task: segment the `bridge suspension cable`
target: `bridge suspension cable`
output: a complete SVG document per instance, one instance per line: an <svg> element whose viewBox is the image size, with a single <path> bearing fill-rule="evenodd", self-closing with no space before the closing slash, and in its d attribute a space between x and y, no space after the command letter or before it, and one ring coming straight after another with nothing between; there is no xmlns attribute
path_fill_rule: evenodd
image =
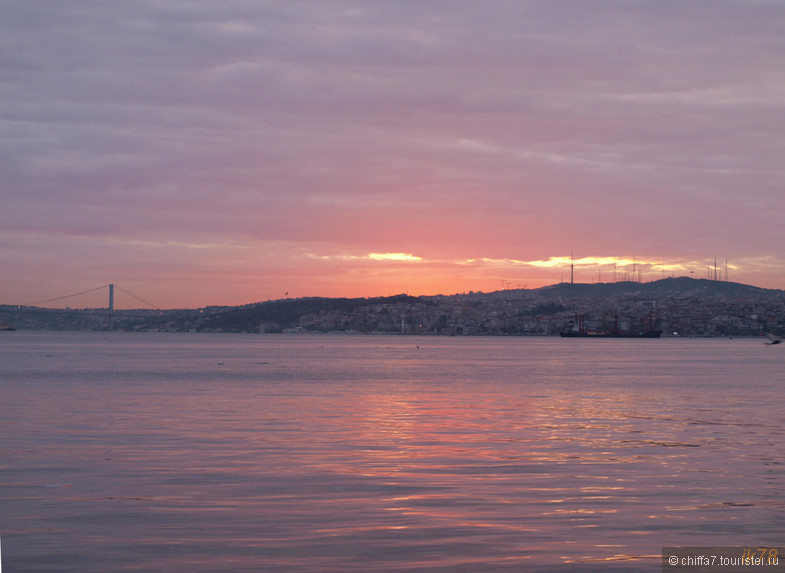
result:
<svg viewBox="0 0 785 573"><path fill-rule="evenodd" d="M33 302L22 305L23 306L33 306L39 304L58 301L94 292L102 289L111 287L112 285L107 284L92 289L72 294ZM132 293L127 290L122 288L115 284L114 287L129 296L151 307L156 310L160 310L160 308L155 305Z"/></svg>
<svg viewBox="0 0 785 573"><path fill-rule="evenodd" d="M88 290L77 293L72 294L44 300L37 301L29 303L21 306L31 306L44 303L57 301L78 296L86 294L100 290L109 286L110 285L104 285Z"/></svg>
<svg viewBox="0 0 785 573"><path fill-rule="evenodd" d="M119 290L137 300L155 309L156 310L160 310L160 308L153 304L139 297L117 285L114 287Z"/></svg>

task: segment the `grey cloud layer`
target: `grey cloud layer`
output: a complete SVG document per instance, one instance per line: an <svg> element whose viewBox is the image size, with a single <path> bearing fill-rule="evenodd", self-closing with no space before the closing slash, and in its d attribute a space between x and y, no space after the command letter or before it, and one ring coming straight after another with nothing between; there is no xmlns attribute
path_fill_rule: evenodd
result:
<svg viewBox="0 0 785 573"><path fill-rule="evenodd" d="M773 223L784 215L781 194L784 179L779 150L785 148L785 39L785 5L778 2L707 1L695 2L461 2L272 2L34 1L6 1L0 23L1 60L0 117L6 137L0 143L4 204L0 220L5 229L133 235L154 232L186 237L197 229L217 236L291 240L359 241L370 234L382 247L395 237L382 223L413 207L424 226L433 217L447 217L463 227L475 216L477 234L505 228L513 240L524 235L519 226L535 226L552 241L568 227L577 235L612 241L652 224L662 242L711 244L718 224L736 239L733 247L751 252L775 237ZM411 242L434 240L427 230L414 230ZM481 250L473 239L465 249Z"/></svg>

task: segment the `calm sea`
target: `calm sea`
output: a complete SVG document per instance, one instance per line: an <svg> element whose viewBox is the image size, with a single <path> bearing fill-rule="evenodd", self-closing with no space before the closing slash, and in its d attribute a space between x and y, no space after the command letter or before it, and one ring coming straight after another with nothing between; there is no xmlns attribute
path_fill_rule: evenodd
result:
<svg viewBox="0 0 785 573"><path fill-rule="evenodd" d="M755 340L595 340L535 338L16 332L0 333L0 529L3 564L9 572L464 571L659 571L661 546L782 545L785 535L785 349Z"/></svg>

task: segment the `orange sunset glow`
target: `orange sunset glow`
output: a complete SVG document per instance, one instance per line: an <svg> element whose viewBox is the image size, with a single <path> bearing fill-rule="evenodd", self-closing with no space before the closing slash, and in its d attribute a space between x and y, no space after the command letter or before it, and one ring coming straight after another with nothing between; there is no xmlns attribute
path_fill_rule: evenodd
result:
<svg viewBox="0 0 785 573"><path fill-rule="evenodd" d="M0 304L28 304L115 283L162 308L232 305L288 297L359 297L406 293L417 295L541 287L574 277L576 282L648 281L670 276L705 277L715 265L727 280L785 289L785 260L781 246L785 178L778 150L784 148L785 41L781 33L785 7L774 2L662 3L437 2L421 4L226 2L211 7L124 1L86 12L71 3L45 1L46 7L13 1L0 25L7 49L0 111L3 124L0 230ZM100 294L68 303L106 306ZM117 307L136 307L139 301L118 296Z"/></svg>

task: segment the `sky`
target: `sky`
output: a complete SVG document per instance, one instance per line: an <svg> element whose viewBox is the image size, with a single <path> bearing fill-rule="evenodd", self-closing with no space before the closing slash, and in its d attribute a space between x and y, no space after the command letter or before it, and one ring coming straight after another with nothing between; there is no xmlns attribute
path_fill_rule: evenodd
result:
<svg viewBox="0 0 785 573"><path fill-rule="evenodd" d="M66 299L59 298L111 283L123 288L114 295L117 308L177 308L243 304L286 297L424 295L539 287L565 281L587 282L690 276L718 278L771 288L785 289L785 161L785 2L774 0L395 0L221 0L4 0L0 13L0 304L107 306L105 289Z"/></svg>

